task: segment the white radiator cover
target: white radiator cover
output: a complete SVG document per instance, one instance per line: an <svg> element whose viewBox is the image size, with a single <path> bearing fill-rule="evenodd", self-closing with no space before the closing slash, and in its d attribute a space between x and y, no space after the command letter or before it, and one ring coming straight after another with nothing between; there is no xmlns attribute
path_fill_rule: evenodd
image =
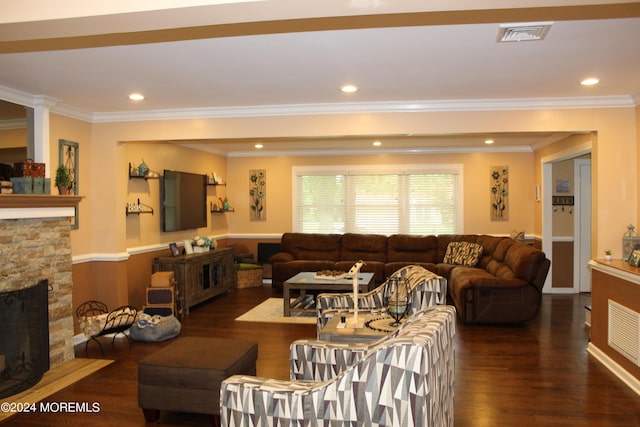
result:
<svg viewBox="0 0 640 427"><path fill-rule="evenodd" d="M640 313L634 311L612 300L608 300L608 345L633 362L636 366L640 366Z"/></svg>

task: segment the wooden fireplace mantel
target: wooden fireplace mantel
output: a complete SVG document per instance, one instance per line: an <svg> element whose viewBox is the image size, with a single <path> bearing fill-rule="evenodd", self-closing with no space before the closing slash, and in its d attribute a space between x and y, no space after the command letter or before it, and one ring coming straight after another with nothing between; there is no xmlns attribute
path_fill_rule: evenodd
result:
<svg viewBox="0 0 640 427"><path fill-rule="evenodd" d="M64 196L41 194L0 194L0 220L17 219L51 218L74 217L76 213L77 207L82 198L81 196Z"/></svg>
<svg viewBox="0 0 640 427"><path fill-rule="evenodd" d="M65 196L42 194L0 194L0 209L13 208L40 208L63 207L75 207L79 203L83 196Z"/></svg>

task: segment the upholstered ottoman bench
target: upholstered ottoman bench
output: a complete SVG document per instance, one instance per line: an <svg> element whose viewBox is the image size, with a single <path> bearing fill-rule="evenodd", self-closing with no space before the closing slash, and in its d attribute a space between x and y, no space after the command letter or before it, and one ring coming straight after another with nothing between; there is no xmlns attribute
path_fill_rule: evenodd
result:
<svg viewBox="0 0 640 427"><path fill-rule="evenodd" d="M243 340L199 337L182 337L157 352L146 357L138 363L138 401L147 422L158 422L161 410L195 413L211 414L213 423L218 423L220 406L220 387L223 380L231 375L240 374L255 375L258 346L255 342Z"/></svg>

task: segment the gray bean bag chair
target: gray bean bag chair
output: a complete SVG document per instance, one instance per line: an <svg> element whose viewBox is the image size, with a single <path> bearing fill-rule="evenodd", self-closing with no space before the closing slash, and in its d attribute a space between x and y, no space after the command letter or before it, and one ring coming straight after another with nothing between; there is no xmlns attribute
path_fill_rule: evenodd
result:
<svg viewBox="0 0 640 427"><path fill-rule="evenodd" d="M162 316L156 315L152 316L145 313L139 313L136 321L130 329L130 336L133 340L147 342L158 342L173 338L180 334L181 324L175 316Z"/></svg>

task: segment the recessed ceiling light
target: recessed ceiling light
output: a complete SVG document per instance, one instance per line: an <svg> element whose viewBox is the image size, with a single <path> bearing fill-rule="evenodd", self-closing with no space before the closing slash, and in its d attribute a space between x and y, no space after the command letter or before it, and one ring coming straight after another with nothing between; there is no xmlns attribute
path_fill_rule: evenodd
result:
<svg viewBox="0 0 640 427"><path fill-rule="evenodd" d="M356 86L351 84L349 84L342 86L340 89L341 92L346 93L354 93L358 91L360 89Z"/></svg>
<svg viewBox="0 0 640 427"><path fill-rule="evenodd" d="M263 145L259 143L258 143L253 146L257 149L259 149L263 148Z"/></svg>
<svg viewBox="0 0 640 427"><path fill-rule="evenodd" d="M495 143L494 142L494 140L490 139L487 139L483 142L488 145Z"/></svg>
<svg viewBox="0 0 640 427"><path fill-rule="evenodd" d="M374 146L380 146L382 145L381 141L375 141L371 144Z"/></svg>
<svg viewBox="0 0 640 427"><path fill-rule="evenodd" d="M137 93L133 93L129 95L129 99L135 101L140 101L145 99L145 97L141 94Z"/></svg>
<svg viewBox="0 0 640 427"><path fill-rule="evenodd" d="M591 86L596 85L599 83L599 79L597 78L587 78L583 80L582 80L580 84L584 86Z"/></svg>

